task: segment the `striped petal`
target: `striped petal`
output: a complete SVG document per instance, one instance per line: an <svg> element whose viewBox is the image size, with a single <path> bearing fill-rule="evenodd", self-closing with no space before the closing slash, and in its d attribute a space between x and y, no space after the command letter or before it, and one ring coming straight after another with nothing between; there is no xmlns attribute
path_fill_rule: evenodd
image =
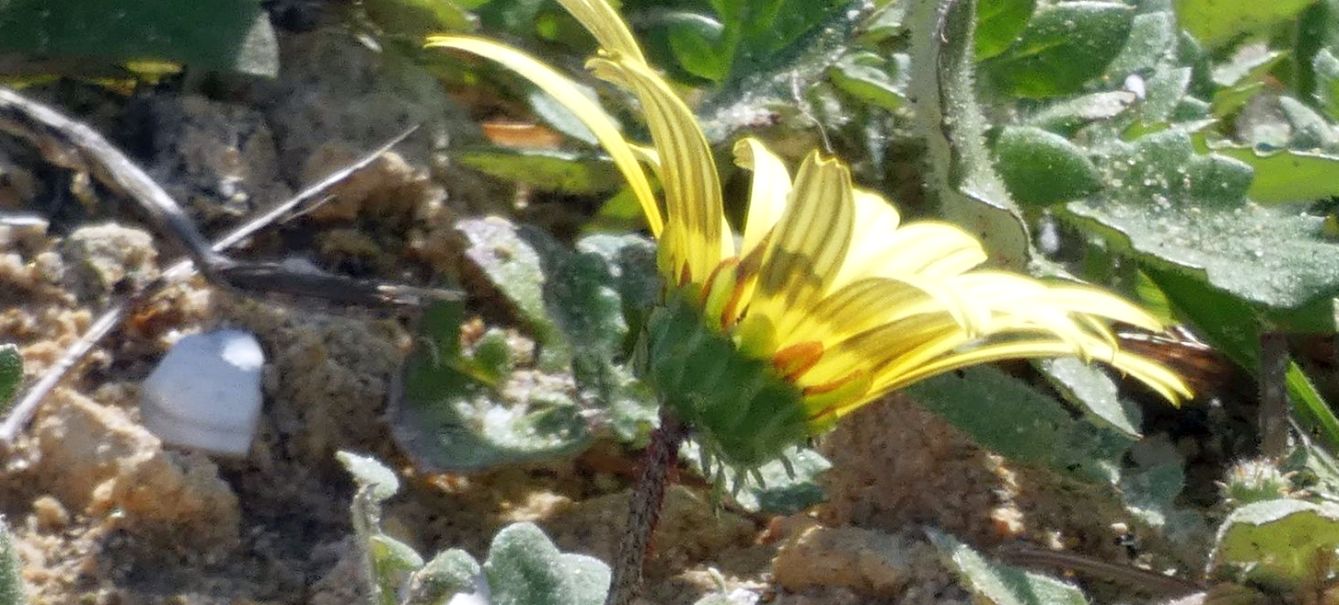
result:
<svg viewBox="0 0 1339 605"><path fill-rule="evenodd" d="M597 103L586 96L574 82L528 54L511 47L488 39L468 36L432 36L427 41L427 46L465 51L496 62L529 80L571 112L592 132L611 157L634 193L646 217L649 228L654 236L660 236L664 223L659 206L654 196L649 182L637 159L637 155L622 134L617 124Z"/></svg>
<svg viewBox="0 0 1339 605"><path fill-rule="evenodd" d="M733 256L733 251L722 249L726 245L734 246L732 241L722 236L723 205L719 178L710 148L691 111L660 76L641 63L596 58L588 64L597 76L630 89L641 101L650 133L661 162L662 184L666 200L667 229L679 231L672 246L662 246L662 254L671 257L674 266L683 266L691 282L701 284L723 257ZM665 276L677 282L683 276L675 274Z"/></svg>
<svg viewBox="0 0 1339 605"><path fill-rule="evenodd" d="M603 0L558 0L561 5L596 38L599 45L604 52L644 64L646 61L635 38L615 9Z"/></svg>
<svg viewBox="0 0 1339 605"><path fill-rule="evenodd" d="M757 285L747 312L751 315L767 316L780 334L785 334L805 318L827 291L847 253L852 235L854 214L853 190L848 169L836 160L822 158L815 152L808 156L798 171L789 201L768 242L759 271Z"/></svg>
<svg viewBox="0 0 1339 605"><path fill-rule="evenodd" d="M783 214L791 189L791 180L789 172L781 160L756 138L745 137L734 144L735 164L752 172L750 197L740 255L746 256L752 253L766 238Z"/></svg>
<svg viewBox="0 0 1339 605"><path fill-rule="evenodd" d="M963 273L981 264L987 257L979 241L958 227L947 223L931 221L919 221L902 226L891 232L879 232L865 225L859 249L849 255L834 283L837 287L865 277L879 277L900 278L912 275L918 275L930 278L942 278ZM877 218L871 218L869 224L878 225Z"/></svg>

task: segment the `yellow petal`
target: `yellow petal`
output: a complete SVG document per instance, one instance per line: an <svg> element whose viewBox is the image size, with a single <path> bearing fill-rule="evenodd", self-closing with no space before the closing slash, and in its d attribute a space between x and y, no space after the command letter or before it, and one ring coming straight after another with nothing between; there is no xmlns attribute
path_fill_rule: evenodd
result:
<svg viewBox="0 0 1339 605"><path fill-rule="evenodd" d="M931 363L923 364L879 386L888 390L900 388L929 377L976 364L1012 359L1046 358L1064 356L1072 353L1065 343L1043 339L994 344L946 356ZM1177 403L1183 398L1193 397L1193 392L1178 375L1160 364L1139 356L1119 352L1112 357L1111 365L1144 383L1172 403Z"/></svg>
<svg viewBox="0 0 1339 605"><path fill-rule="evenodd" d="M597 138L624 176L642 208L652 234L658 237L663 229L663 221L660 210L644 171L638 163L636 154L622 135L616 123L598 104L583 94L575 83L538 60L517 49L488 39L468 36L433 36L428 39L426 45L430 47L449 48L465 51L496 62L529 80L574 114Z"/></svg>
<svg viewBox="0 0 1339 605"><path fill-rule="evenodd" d="M784 335L800 323L825 294L849 248L854 214L852 186L848 169L838 161L822 159L813 152L806 159L799 170L785 210L768 241L748 313L768 315L777 327L777 332Z"/></svg>
<svg viewBox="0 0 1339 605"><path fill-rule="evenodd" d="M979 241L955 225L931 221L918 221L900 227L890 232L875 228L865 228L858 245L849 255L834 283L835 288L866 277L881 277L898 278L915 275L931 278L940 278L960 274L981 264L987 257ZM877 225L876 219L870 218L869 223Z"/></svg>
<svg viewBox="0 0 1339 605"><path fill-rule="evenodd" d="M719 178L710 148L691 111L660 76L641 63L596 58L588 64L598 76L632 90L641 102L649 130L660 159L666 203L667 229L680 231L673 247L667 250L662 246L662 254L686 263L693 282L701 284L723 257L723 248L729 240L722 236L723 208ZM669 276L677 280L679 275Z"/></svg>
<svg viewBox="0 0 1339 605"><path fill-rule="evenodd" d="M617 55L646 64L645 59L633 35L615 9L604 0L558 0L563 7L594 36L602 49L608 53Z"/></svg>
<svg viewBox="0 0 1339 605"><path fill-rule="evenodd" d="M734 149L735 161L737 165L752 172L749 204L740 254L746 256L752 253L765 239L783 214L791 188L790 175L783 162L758 139L747 137L736 142Z"/></svg>

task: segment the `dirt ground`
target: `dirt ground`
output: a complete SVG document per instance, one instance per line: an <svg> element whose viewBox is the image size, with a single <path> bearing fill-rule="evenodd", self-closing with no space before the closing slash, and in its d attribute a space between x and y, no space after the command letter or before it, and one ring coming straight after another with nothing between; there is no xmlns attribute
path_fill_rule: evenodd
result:
<svg viewBox="0 0 1339 605"><path fill-rule="evenodd" d="M636 453L606 443L575 459L473 477L417 474L394 444L384 418L388 384L411 345L408 316L299 301L246 298L197 281L169 290L100 344L81 371L48 399L0 468L0 509L16 532L33 603L339 604L361 602L363 592L348 509L354 486L332 455L342 449L373 454L403 471L407 488L386 508L386 530L426 553L459 546L480 557L496 529L523 519L540 524L562 549L609 558L618 540ZM393 70L347 35L320 33L284 35L281 79L235 87L213 96L149 90L125 99L86 85L62 84L31 91L94 125L129 150L212 232L357 157L412 123L423 126L395 152L341 187L333 203L254 238L239 254L256 258L298 257L346 274L415 283L442 283L458 273L455 218L501 212L550 226L565 219L550 206L520 211L512 189L450 166L450 146L480 136L470 117L428 74L401 66ZM696 488L672 488L649 570L648 603L688 604L715 588L718 576L732 589L778 604L969 603L921 531L930 524L984 548L1019 538L1111 559L1129 557L1114 541L1124 513L1075 498L1011 468L911 402L893 399L863 411L821 442L835 466L825 480L831 501L805 514L778 519L714 510L706 494ZM78 195L78 179L51 169L20 142L0 143L0 208L39 210L51 218L48 226L0 227L0 341L20 344L29 380L41 375L90 322L120 281L148 279L180 253L145 228L123 201ZM260 433L246 458L228 460L165 446L139 423L139 383L176 338L219 326L254 331L267 354Z"/></svg>

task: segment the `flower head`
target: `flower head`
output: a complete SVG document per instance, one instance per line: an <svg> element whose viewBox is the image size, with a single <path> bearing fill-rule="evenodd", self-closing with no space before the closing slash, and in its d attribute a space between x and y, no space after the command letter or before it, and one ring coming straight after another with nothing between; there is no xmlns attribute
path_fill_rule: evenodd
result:
<svg viewBox="0 0 1339 605"><path fill-rule="evenodd" d="M988 258L978 240L952 224L930 221L902 223L896 209L876 193L853 186L848 168L838 160L811 152L792 177L784 162L756 138L743 138L734 147L735 163L753 174L743 233L733 231L725 218L720 180L708 142L690 109L646 60L629 29L606 0L558 0L596 39L601 50L587 65L596 76L632 92L640 102L652 142L649 148L627 141L612 118L567 77L518 50L488 39L465 36L433 36L428 45L466 51L494 60L528 78L580 118L610 154L639 201L652 234L659 240L658 265L666 284L665 302L649 324L649 381L714 452L737 464L756 465L778 455L785 446L830 428L841 417L888 392L929 377L970 365L1000 360L1064 356L1102 361L1137 379L1174 403L1191 393L1179 376L1156 362L1120 349L1109 327L1113 321L1161 331L1160 321L1119 297L1085 285L1043 282L1021 274L981 267ZM649 166L664 191L658 200L643 165Z"/></svg>

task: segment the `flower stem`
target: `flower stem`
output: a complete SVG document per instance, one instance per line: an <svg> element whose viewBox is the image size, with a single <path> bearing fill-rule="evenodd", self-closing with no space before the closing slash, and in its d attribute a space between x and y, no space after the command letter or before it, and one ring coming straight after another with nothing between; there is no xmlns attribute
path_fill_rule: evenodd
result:
<svg viewBox="0 0 1339 605"><path fill-rule="evenodd" d="M643 459L644 466L631 497L624 537L620 544L613 570L611 589L605 605L630 605L642 588L643 563L649 547L652 535L658 523L664 499L669 469L676 465L680 446L688 434L688 428L677 419L667 406L662 406L659 426L652 434Z"/></svg>

